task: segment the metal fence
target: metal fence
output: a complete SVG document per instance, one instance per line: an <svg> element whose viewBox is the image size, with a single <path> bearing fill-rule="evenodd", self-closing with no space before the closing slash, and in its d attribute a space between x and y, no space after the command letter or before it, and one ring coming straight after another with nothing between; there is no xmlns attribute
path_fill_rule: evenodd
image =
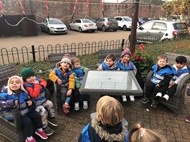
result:
<svg viewBox="0 0 190 142"><path fill-rule="evenodd" d="M24 46L19 49L16 47L11 48L11 50L7 50L6 48L2 48L0 51L0 65L2 65L12 63L16 64L32 62L40 61L44 61L47 60L47 56L51 53L61 53L76 52L76 55L79 56L84 55L91 54L95 53L101 49L117 49L122 48L122 49L129 45L129 41L124 39L122 39L120 40L103 41L95 42L95 41L91 43L87 42L85 43L81 43L81 42L77 44L73 43L69 44L62 44L64 45L57 44L54 46L50 44L46 46L42 45L38 45L40 46L36 47L33 45L30 46L32 47L28 47Z"/></svg>

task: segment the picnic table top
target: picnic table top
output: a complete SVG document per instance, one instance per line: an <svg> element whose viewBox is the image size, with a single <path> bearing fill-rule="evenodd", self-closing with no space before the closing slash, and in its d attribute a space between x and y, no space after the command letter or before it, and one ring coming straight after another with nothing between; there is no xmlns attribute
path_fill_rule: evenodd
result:
<svg viewBox="0 0 190 142"><path fill-rule="evenodd" d="M94 70L92 71L87 71L84 77L84 79L80 90L81 92L82 93L97 94L97 93L101 95L125 95L130 96L128 95L140 96L144 93L143 92L133 73L130 71L100 71Z"/></svg>

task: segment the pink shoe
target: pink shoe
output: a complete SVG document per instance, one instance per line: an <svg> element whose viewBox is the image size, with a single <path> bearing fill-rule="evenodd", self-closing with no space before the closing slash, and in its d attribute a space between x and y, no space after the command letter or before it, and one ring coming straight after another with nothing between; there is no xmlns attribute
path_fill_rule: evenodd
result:
<svg viewBox="0 0 190 142"><path fill-rule="evenodd" d="M25 142L36 142L36 140L34 138L31 140L26 139Z"/></svg>
<svg viewBox="0 0 190 142"><path fill-rule="evenodd" d="M48 137L44 131L43 129L42 131L36 130L35 133L37 135L40 137L45 140L49 138Z"/></svg>
<svg viewBox="0 0 190 142"><path fill-rule="evenodd" d="M186 117L185 120L186 122L190 122L190 115Z"/></svg>

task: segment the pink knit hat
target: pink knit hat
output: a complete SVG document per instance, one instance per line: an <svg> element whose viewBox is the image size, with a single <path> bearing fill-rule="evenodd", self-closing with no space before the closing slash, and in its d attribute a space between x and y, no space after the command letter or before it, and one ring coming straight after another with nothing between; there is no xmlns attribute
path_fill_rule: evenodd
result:
<svg viewBox="0 0 190 142"><path fill-rule="evenodd" d="M126 48L122 51L121 56L122 57L126 55L126 54L130 56L131 56L131 53L129 48Z"/></svg>

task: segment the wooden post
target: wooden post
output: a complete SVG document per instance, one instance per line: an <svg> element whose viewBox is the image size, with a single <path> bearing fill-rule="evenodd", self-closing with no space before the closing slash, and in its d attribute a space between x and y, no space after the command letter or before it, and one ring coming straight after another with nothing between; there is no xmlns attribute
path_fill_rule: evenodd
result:
<svg viewBox="0 0 190 142"><path fill-rule="evenodd" d="M133 54L135 51L136 36L137 22L138 16L139 4L139 0L133 0L133 8L134 10L132 14L132 25L130 39L129 37L130 43L130 49Z"/></svg>

